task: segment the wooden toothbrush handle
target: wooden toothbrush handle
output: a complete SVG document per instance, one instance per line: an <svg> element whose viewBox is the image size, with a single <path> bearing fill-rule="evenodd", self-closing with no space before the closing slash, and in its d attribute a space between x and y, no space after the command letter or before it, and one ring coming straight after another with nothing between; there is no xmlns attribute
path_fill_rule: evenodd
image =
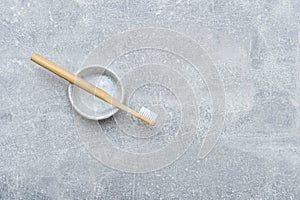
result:
<svg viewBox="0 0 300 200"><path fill-rule="evenodd" d="M107 93L103 90L90 83L76 75L63 68L49 60L40 55L36 53L32 53L31 60L50 71L63 78L73 84L74 84L88 92L104 100L104 101L108 101L112 99L112 97Z"/></svg>
<svg viewBox="0 0 300 200"><path fill-rule="evenodd" d="M75 83L77 76L76 75L61 67L47 59L40 55L36 53L33 53L31 57L31 60L43 67L59 76L63 78L71 83Z"/></svg>

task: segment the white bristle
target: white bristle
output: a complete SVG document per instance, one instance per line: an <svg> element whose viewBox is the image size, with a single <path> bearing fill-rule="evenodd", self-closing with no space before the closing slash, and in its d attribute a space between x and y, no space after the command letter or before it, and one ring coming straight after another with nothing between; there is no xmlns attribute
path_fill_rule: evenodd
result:
<svg viewBox="0 0 300 200"><path fill-rule="evenodd" d="M155 122L156 119L158 115L154 112L144 107L142 107L139 112L140 114L154 122Z"/></svg>

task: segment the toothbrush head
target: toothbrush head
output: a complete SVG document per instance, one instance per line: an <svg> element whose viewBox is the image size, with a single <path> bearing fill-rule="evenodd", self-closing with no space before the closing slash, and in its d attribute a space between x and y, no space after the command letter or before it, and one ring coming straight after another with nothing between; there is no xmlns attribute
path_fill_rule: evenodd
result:
<svg viewBox="0 0 300 200"><path fill-rule="evenodd" d="M139 112L139 114L148 119L146 122L150 124L150 125L154 125L158 115L154 112L144 107L142 107Z"/></svg>

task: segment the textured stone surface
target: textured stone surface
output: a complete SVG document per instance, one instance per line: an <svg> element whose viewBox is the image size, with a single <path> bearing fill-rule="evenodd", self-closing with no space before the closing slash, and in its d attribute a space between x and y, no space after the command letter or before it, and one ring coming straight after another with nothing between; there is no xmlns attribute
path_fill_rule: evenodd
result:
<svg viewBox="0 0 300 200"><path fill-rule="evenodd" d="M17 1L1 0L0 5L0 64L0 199L168 199L300 199L300 114L299 19L300 6L298 0L252 1L243 0L215 1L204 0L196 1L95 1L89 0L59 1ZM92 157L80 142L74 122L73 112L67 96L67 83L32 63L29 59L32 52L38 52L72 71L77 71L87 54L102 42L117 33L143 27L163 27L183 33L200 44L215 64L220 73L225 88L226 102L226 113L224 133L214 149L205 160L197 159L198 143L193 144L183 156L171 165L154 172L143 174L126 173L108 168ZM119 63L132 63L124 58L120 58Z"/></svg>

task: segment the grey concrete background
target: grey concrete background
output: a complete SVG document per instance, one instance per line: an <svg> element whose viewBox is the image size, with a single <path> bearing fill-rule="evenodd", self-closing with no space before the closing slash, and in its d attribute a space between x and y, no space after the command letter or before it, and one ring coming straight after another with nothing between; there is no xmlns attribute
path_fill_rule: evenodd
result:
<svg viewBox="0 0 300 200"><path fill-rule="evenodd" d="M300 199L300 142L299 133L300 127L299 114L300 110L299 27L299 4L298 0L250 1L245 0L213 1L206 0L194 1L94 1L90 0L58 1L19 1L1 0L0 5L0 95L0 199ZM226 95L226 118L224 132L218 144L206 159L198 160L195 155L198 147L194 145L178 160L168 167L151 173L143 174L124 173L106 167L92 157L81 145L74 124L71 106L67 97L67 83L33 64L29 59L32 52L38 52L72 71L76 71L88 53L103 41L123 31L149 26L167 28L185 34L199 43L216 64L224 83Z"/></svg>

